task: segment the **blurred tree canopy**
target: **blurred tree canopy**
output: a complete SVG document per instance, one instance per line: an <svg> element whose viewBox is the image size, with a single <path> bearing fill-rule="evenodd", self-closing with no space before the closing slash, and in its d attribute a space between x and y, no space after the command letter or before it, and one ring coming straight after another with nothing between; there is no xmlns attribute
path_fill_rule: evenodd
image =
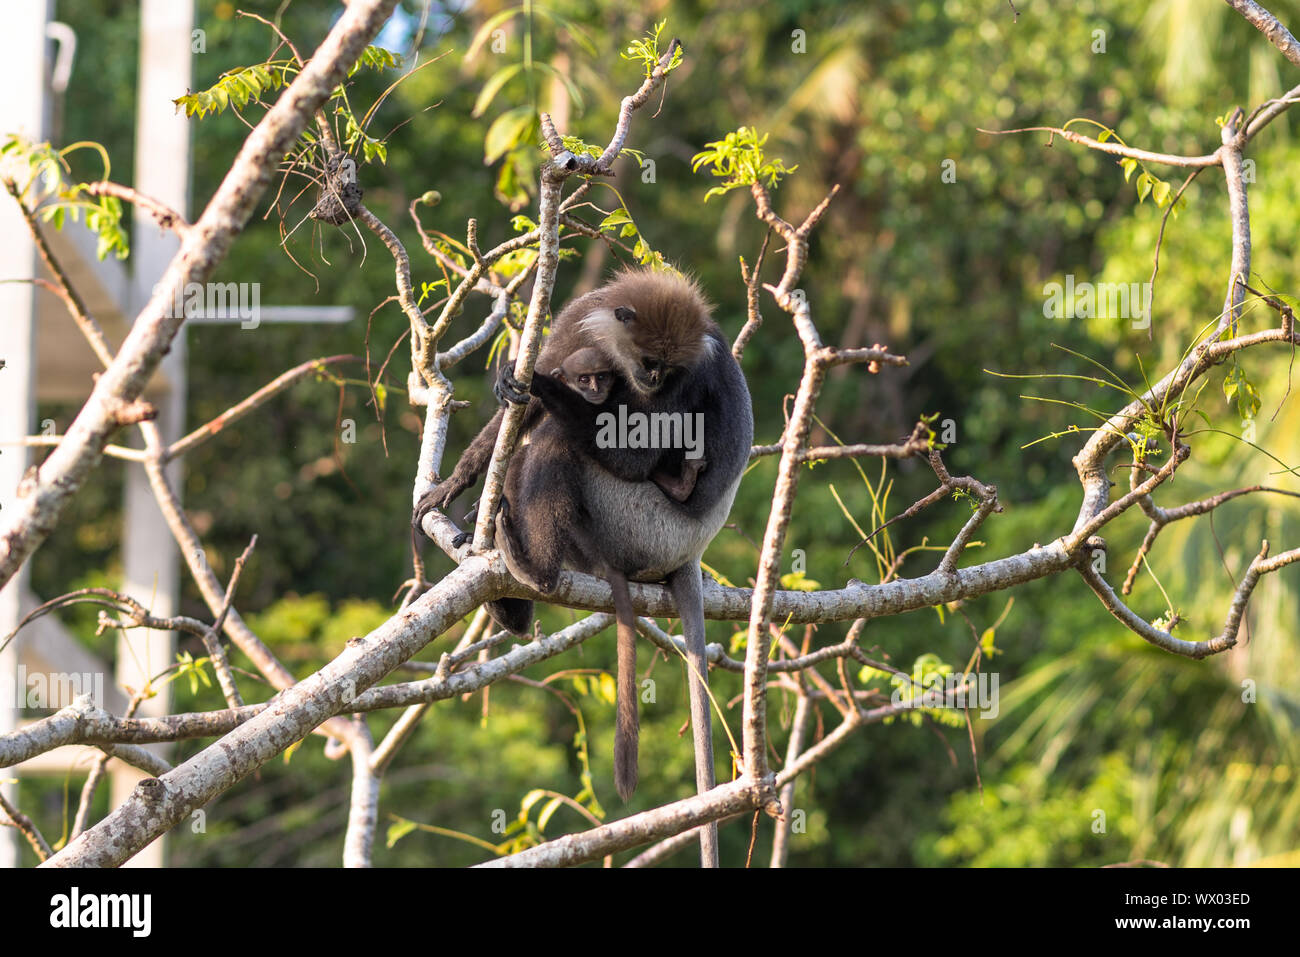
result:
<svg viewBox="0 0 1300 957"><path fill-rule="evenodd" d="M745 318L738 256L752 263L764 236L744 190L703 202L711 179L691 172L691 155L740 125L770 134L766 150L797 169L776 193L779 213L797 221L837 182L843 188L819 230L802 283L824 336L845 347L886 343L912 365L873 376L841 366L823 393L815 442L894 442L923 414L953 421L949 468L997 484L1008 511L983 527L980 556L1003 555L1071 522L1080 494L1070 461L1082 438L1036 439L1095 423L1078 409L1021 397L1035 394L1109 410L1115 398L1084 379L1014 380L989 373L1096 375L1080 353L1136 385L1161 376L1220 309L1231 255L1224 181L1212 170L1187 187L1187 207L1167 224L1149 332L1120 319L1046 316L1044 285L1070 275L1094 282L1146 283L1164 211L1139 196L1114 159L1041 134L984 134L1087 117L1147 149L1199 154L1219 145L1217 117L1283 92L1287 62L1220 0L1034 2L990 0L618 4L603 0L550 0L552 16L515 14L467 58L477 32L510 3L433 3L421 33L422 4L407 0L377 44L430 63L391 90L367 132L387 142L387 159L362 166L365 202L411 249L416 289L443 276L420 248L406 205L429 189L443 197L423 222L458 239L473 216L486 243L507 238L542 154L519 147L485 162L499 118L552 110L562 131L601 140L639 70L619 53L661 19L687 50L660 106L637 114L629 144L655 162L651 178L626 159L614 184L648 244L700 278L730 336ZM900 722L859 733L796 791L809 827L793 839L791 864L1092 865L1147 857L1178 865L1244 864L1297 852L1298 572L1269 577L1251 599L1251 639L1220 659L1193 663L1152 650L1115 623L1074 575L867 626L865 646L905 670L922 653L964 663L977 637L1003 615L986 668L1002 674L1002 714L976 726L980 787L964 729ZM186 457L184 499L221 578L255 532L261 536L239 594L254 628L301 675L391 612L393 592L410 573L408 526L420 419L405 405L406 321L394 302L392 258L368 235L304 221L314 190L289 207L283 248L274 213L252 221L215 280L261 283L263 304L353 305L352 324L189 327L189 426L207 421L290 366L317 356L368 351L375 370L398 342L380 420L359 364L341 370L347 384L308 380ZM517 684L439 707L384 781L383 812L495 840L487 825L503 795L576 790L588 730L597 792L609 799L613 703L577 677L555 683L582 707L585 731L559 697ZM177 834L171 858L180 865L334 863L344 823L347 771L310 744L211 806L208 835ZM1227 595L1261 539L1300 542L1300 510L1287 498L1246 497L1205 518L1168 527L1138 582L1133 607L1150 618L1164 611L1162 586L1192 632L1221 628ZM64 138L104 142L120 180L130 182L138 5L130 0L59 0L56 13L84 36L67 99ZM806 554L806 577L829 587L879 573L845 513L870 530L880 466L839 461L814 466L794 511L788 544ZM108 463L34 561L34 586L44 595L116 580L121 463ZM1256 279L1295 294L1300 273L1295 231L1296 119L1286 114L1251 146ZM1240 437L1246 424L1219 388L1227 367L1206 388L1207 433L1192 438L1201 454L1162 495L1165 506L1245 483L1300 487ZM757 443L776 442L803 359L785 318L771 308L743 363L754 398ZM665 707L643 717L640 809L680 793L691 781L689 739L677 736L685 695L680 677L663 679ZM271 54L276 38L226 0L197 3L206 51L195 55L195 89ZM1300 460L1300 412L1289 402L1290 358L1274 351L1242 360L1263 401L1252 442L1291 466ZM777 462L756 463L705 562L739 585L753 568ZM195 123L193 209L210 198L248 129L233 110ZM483 349L461 365L455 387L473 406L454 418L444 472L494 408ZM469 864L484 852L450 837L417 831L375 857L376 864ZM337 5L247 1L242 8L279 21L302 51L315 48ZM597 281L628 253L593 243L561 266L556 303ZM950 538L968 513L951 502L890 530L901 547ZM932 488L931 476L907 462L884 475L890 516ZM613 633L541 671L613 667ZM348 96L363 111L400 75L361 70ZM1127 563L1146 527L1131 515L1111 530L1111 561ZM735 822L722 829L724 860L743 860L749 829ZM356 444L338 443L338 418L357 421ZM734 675L716 676L720 702L740 691ZM470 303L452 336L478 324L480 303ZM1300 4L1275 2L1280 20L1300 23ZM711 621L710 640L731 644L734 627ZM43 813L62 814L62 788L51 788ZM198 592L186 590L182 613L203 615ZM598 186L594 201L609 212L619 199ZM217 690L200 688L194 705L216 705ZM547 628L571 616L558 608L543 618ZM451 567L430 553L431 578Z"/></svg>

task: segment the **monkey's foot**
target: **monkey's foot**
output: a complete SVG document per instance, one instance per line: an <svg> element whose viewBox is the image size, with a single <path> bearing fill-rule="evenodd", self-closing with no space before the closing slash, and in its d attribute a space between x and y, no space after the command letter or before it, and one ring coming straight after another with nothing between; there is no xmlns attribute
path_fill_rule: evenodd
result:
<svg viewBox="0 0 1300 957"><path fill-rule="evenodd" d="M504 366L494 386L494 393L502 404L510 403L524 405L530 401L530 394L517 379L509 367Z"/></svg>
<svg viewBox="0 0 1300 957"><path fill-rule="evenodd" d="M421 501L413 513L411 521L413 530L424 536L422 523L423 517L427 514L430 509L423 507L424 503L424 498Z"/></svg>
<svg viewBox="0 0 1300 957"><path fill-rule="evenodd" d="M452 540L452 544L453 548L459 548L472 540L474 536L478 509L478 503L476 502L469 512L464 515L462 520L468 527L467 531L459 532Z"/></svg>
<svg viewBox="0 0 1300 957"><path fill-rule="evenodd" d="M427 512L436 509L444 512L450 504L472 484L472 480L466 481L454 472L451 476L439 483L421 497L416 504L415 515L418 523Z"/></svg>
<svg viewBox="0 0 1300 957"><path fill-rule="evenodd" d="M432 511L445 511L450 504L468 485L457 478L454 474L424 494L417 502L413 513L412 524L416 531L423 535L423 518Z"/></svg>

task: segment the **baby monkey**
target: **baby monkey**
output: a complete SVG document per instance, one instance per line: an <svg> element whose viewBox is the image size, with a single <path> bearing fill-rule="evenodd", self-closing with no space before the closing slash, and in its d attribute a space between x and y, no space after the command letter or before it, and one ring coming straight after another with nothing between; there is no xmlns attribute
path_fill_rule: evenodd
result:
<svg viewBox="0 0 1300 957"><path fill-rule="evenodd" d="M615 383L614 364L597 348L585 347L572 352L550 375L568 386L594 406L606 401ZM698 476L707 464L706 458L688 459L683 456L679 473L673 473L663 466L650 475L650 480L675 502L685 502L694 490Z"/></svg>
<svg viewBox="0 0 1300 957"><path fill-rule="evenodd" d="M592 404L601 404L607 399L614 384L613 364L595 347L585 347L572 352L551 375L563 382Z"/></svg>

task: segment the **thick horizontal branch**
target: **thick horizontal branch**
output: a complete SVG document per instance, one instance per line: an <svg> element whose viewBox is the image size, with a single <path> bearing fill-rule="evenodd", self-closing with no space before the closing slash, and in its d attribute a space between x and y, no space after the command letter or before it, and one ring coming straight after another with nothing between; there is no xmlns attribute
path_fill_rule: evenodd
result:
<svg viewBox="0 0 1300 957"><path fill-rule="evenodd" d="M121 744L145 744L222 735L234 729L264 709L265 705L246 706L236 711L227 710L211 712L187 713L151 718L118 718L94 706L89 696L83 696L56 713L0 737L0 768L9 767L61 746L79 744L110 747ZM121 759L134 763L126 755L134 752L126 752Z"/></svg>
<svg viewBox="0 0 1300 957"><path fill-rule="evenodd" d="M818 623L891 616L965 598L976 597L1055 574L1071 566L1074 560L1059 540L1044 546L1037 546L1015 555L959 569L948 574L938 571L912 579L899 579L874 586L853 579L843 589L809 592L776 590L769 618L793 624ZM525 597L565 607L605 611L613 608L611 588L599 578L565 571L551 595L543 596L511 581L504 594ZM706 580L703 599L705 617L715 620L749 620L753 591L747 588L725 587ZM629 583L635 613L655 618L678 617L669 589L660 585Z"/></svg>

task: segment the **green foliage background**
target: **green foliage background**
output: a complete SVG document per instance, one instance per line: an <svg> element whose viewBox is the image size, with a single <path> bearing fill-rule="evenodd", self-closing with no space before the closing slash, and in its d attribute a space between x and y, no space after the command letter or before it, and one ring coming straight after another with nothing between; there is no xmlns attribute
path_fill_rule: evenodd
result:
<svg viewBox="0 0 1300 957"><path fill-rule="evenodd" d="M981 132L1092 118L1145 148L1198 155L1218 146L1217 117L1293 86L1293 71L1264 39L1217 0L1034 2L953 1L618 4L602 0L554 0L592 44L541 16L531 22L532 56L571 77L584 104L568 103L567 131L592 142L607 138L619 99L640 77L618 52L664 17L688 53L663 99L635 115L629 144L656 161L653 183L625 159L616 182L647 243L701 278L729 335L744 322L737 256L752 262L763 236L746 190L702 203L712 180L689 169L692 154L742 124L771 134L766 152L798 167L776 194L781 214L797 220L836 182L843 188L817 233L803 283L826 341L853 347L880 341L912 357L907 370L836 369L818 406L821 422L846 441L894 441L924 413L955 423L949 468L997 484L1008 510L984 526L971 560L1011 553L1069 530L1078 506L1074 437L1024 445L1091 419L1071 408L1020 398L1022 392L1112 409L1116 396L1082 380L1011 381L985 372L1093 374L1060 344L1107 363L1133 385L1162 374L1221 308L1231 240L1222 177L1211 169L1187 189L1188 207L1167 226L1150 337L1123 320L1046 318L1043 286L1050 281L1146 282L1162 211L1138 198L1113 159L1036 133L996 137ZM975 725L981 790L964 729L903 722L867 728L799 784L795 805L809 815L790 857L799 865L1094 865L1147 857L1182 866L1294 861L1298 850L1296 568L1266 579L1252 598L1250 640L1227 656L1198 664L1155 652L1118 626L1073 575L1020 588L983 666L1002 676L1001 715ZM254 626L296 673L305 674L389 614L393 592L410 571L407 531L419 421L404 405L406 349L398 348L382 425L364 388L307 381L186 457L185 503L223 580L252 533L261 536L239 593ZM484 141L497 115L532 105L553 109L566 90L542 71L515 73L480 117L471 114L489 76L522 57L523 18L505 25L505 51L464 55L478 27L507 6L493 1L464 10L435 7L420 57L448 54L399 85L369 131L389 138L387 162L362 168L366 204L412 249L416 285L442 278L410 227L406 203L432 188L444 198L424 222L457 238L473 215L487 244L511 235L500 184L522 190L541 154L524 150L485 166ZM513 819L530 788L579 791L578 723L557 696L509 682L471 700L438 704L385 778L381 811L494 841L493 811ZM177 830L169 853L178 866L336 864L345 823L348 767L323 758L318 738L235 788L208 808L206 833ZM1266 536L1278 550L1300 543L1300 512L1290 500L1251 496L1164 531L1151 563L1193 638L1219 631L1232 583ZM284 256L272 218L252 220L216 280L262 283L263 304L352 304L363 317L393 292L391 258L371 236L304 223L290 244L312 278ZM137 4L123 0L60 0L57 13L85 35L69 94L65 138L105 142L121 180L132 170ZM362 318L345 326L190 327L189 423L202 424L291 365L316 356L364 350ZM870 492L852 463L834 462L806 472L787 541L806 555L806 576L829 588L878 573L847 520L872 528ZM1296 120L1283 117L1251 145L1256 278L1294 295L1300 270L1295 231ZM34 562L40 594L116 581L121 464L108 462ZM689 792L691 763L678 667L660 661L658 703L643 706L642 782L631 811ZM766 323L745 354L759 443L776 442L802 359L786 317L765 303ZM1228 436L1193 436L1194 460L1158 498L1166 506L1252 482L1299 489L1273 462ZM870 623L864 645L903 668L925 652L960 667L973 649L972 626L950 608ZM751 575L777 467L772 457L753 467L707 562L737 584ZM195 89L272 52L267 31L223 1L198 3L207 52L195 56ZM1300 460L1300 421L1288 391L1290 356L1259 349L1241 360L1264 399L1255 441L1290 465ZM247 131L230 112L195 124L193 209L202 208ZM611 785L612 707L594 684L557 680L585 714L596 794L620 815ZM377 865L468 864L484 851L449 837L418 831L375 853ZM453 419L448 456L457 455L494 406L480 352L460 366L456 392L473 406ZM949 540L969 512L951 501L891 530L899 547ZM305 52L328 30L332 5L297 3L284 12L283 28ZM596 250L562 266L557 302L627 257ZM1118 583L1146 527L1136 513L1110 527L1110 579ZM612 633L528 675L612 667ZM890 515L932 489L927 469L891 465ZM377 366L406 325L393 303L376 311L368 338ZM1238 436L1243 424L1220 390L1217 371L1200 405L1215 427ZM979 633L1002 615L1008 595L995 594L961 608ZM52 834L64 810L64 782L47 782L36 818ZM1147 618L1166 611L1159 589L1144 573L1131 602ZM397 75L357 74L348 96L368 105ZM749 828L738 822L723 828L724 862L743 862ZM217 690L180 688L179 708L219 707ZM357 441L336 453L337 415L357 421ZM487 307L474 299L450 334L465 335ZM736 701L736 676L716 675L718 700ZM903 568L904 577L927 572L935 559L919 552ZM546 835L586 825L562 808ZM1294 28L1300 7L1279 1L1269 7ZM788 726L788 703L774 695L773 726ZM184 612L207 616L196 591L185 589ZM848 624L818 628L816 642L838 641ZM734 627L711 622L710 640L730 643ZM292 207L289 229L310 209L311 193ZM762 824L755 861L764 861L771 830ZM247 2L244 8L272 17L279 3ZM781 255L772 250L763 275L775 282ZM439 638L422 657L433 660L455 637ZM431 578L451 566L429 549ZM88 635L90 615L67 619ZM373 718L377 738L394 716ZM738 736L739 704L726 712ZM827 707L816 732L835 725Z"/></svg>

